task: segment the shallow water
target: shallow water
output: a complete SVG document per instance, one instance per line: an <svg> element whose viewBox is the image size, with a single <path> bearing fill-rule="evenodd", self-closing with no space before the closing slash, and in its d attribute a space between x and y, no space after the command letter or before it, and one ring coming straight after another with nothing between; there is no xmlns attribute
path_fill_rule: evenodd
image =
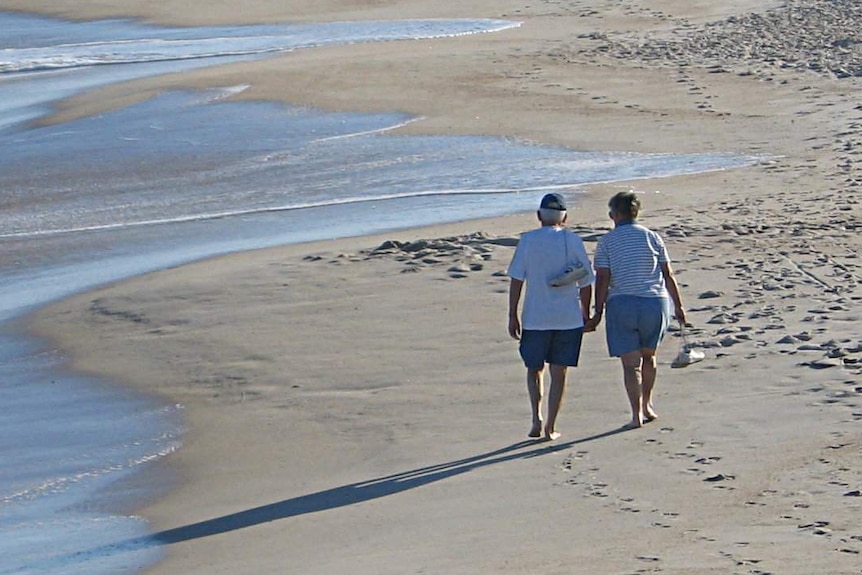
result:
<svg viewBox="0 0 862 575"><path fill-rule="evenodd" d="M0 472L0 573L121 573L128 564L139 565L159 559L161 551L154 547L129 550L133 558L104 553L86 558L45 564L46 558L71 555L93 547L145 535L148 526L140 519L109 512L118 506L107 488L126 478L144 464L178 449L182 432L178 407L135 395L117 392L101 381L60 371L63 358L44 346L15 334L0 333L0 402L4 409L0 418L0 451L3 459Z"/></svg>
<svg viewBox="0 0 862 575"><path fill-rule="evenodd" d="M576 185L609 180L626 180L726 168L749 160L732 156L590 153L488 137L395 136L386 132L411 119L399 114L332 114L268 103L236 103L223 100L229 89L202 93L171 92L139 105L66 124L0 135L5 165L16 166L0 175L0 186L9 192L0 219L2 285L7 296L0 306L0 317L9 311L122 277L227 251L343 236L530 210L543 192L556 188L576 196Z"/></svg>
<svg viewBox="0 0 862 575"><path fill-rule="evenodd" d="M260 247L362 234L532 210L546 190L560 190L577 204L578 185L730 168L752 162L736 156L588 153L500 138L396 136L388 132L413 118L398 114L329 114L271 103L236 103L225 99L243 85L204 92L169 92L142 104L56 126L34 128L28 122L46 113L54 100L89 88L119 81L328 44L492 32L517 23L483 20L344 23L323 25L162 29L120 20L81 24L0 14L0 293L0 322L52 301L115 280L214 255ZM5 430L0 442L0 573L134 573L161 556L157 546L113 546L146 534L146 523L119 512L147 495L122 489L123 481L143 465L179 447L182 410L64 370L62 354L7 329L0 336L0 426Z"/></svg>

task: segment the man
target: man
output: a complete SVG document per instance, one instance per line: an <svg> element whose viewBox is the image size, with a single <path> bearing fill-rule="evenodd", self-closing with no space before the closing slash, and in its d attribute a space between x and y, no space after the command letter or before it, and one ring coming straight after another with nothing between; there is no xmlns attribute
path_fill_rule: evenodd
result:
<svg viewBox="0 0 862 575"><path fill-rule="evenodd" d="M620 357L624 376L624 384L630 404L632 419L624 428L637 428L657 418L652 399L657 374L656 351L666 333L670 320L670 304L673 303L675 316L681 323L686 321L679 290L665 245L660 235L637 222L641 205L640 200L633 191L616 193L609 201L609 216L616 226L599 240L595 251L596 283L595 315L587 323L586 330L593 331L606 313L606 337L610 357Z"/></svg>
<svg viewBox="0 0 862 575"><path fill-rule="evenodd" d="M520 341L519 351L527 370L526 380L532 414L532 424L528 437L555 440L560 436L556 425L565 390L567 369L578 365L585 318L589 318L589 310L595 277L581 237L563 227L567 220L567 211L562 195L552 193L543 196L537 215L542 227L522 234L508 270L510 280L509 303L509 334ZM549 364L550 382L546 422L542 419L543 376L545 364ZM526 287L522 313L519 320L518 308L525 283ZM571 270L564 280L560 278L567 270Z"/></svg>

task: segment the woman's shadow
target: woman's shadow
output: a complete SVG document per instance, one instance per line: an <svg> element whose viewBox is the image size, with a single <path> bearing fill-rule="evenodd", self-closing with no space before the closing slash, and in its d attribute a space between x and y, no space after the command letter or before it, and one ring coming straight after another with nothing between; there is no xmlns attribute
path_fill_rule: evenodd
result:
<svg viewBox="0 0 862 575"><path fill-rule="evenodd" d="M249 509L235 513L155 533L145 538L154 543L164 545L206 537L273 521L346 506L395 494L480 468L513 460L540 456L620 433L623 429L614 430L568 442L558 443L523 441L486 453L450 462L425 467L365 481L341 486Z"/></svg>

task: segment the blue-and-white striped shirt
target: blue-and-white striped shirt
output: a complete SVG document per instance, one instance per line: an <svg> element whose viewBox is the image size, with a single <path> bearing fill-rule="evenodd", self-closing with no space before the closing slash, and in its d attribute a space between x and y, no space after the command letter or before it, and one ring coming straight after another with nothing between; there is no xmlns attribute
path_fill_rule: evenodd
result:
<svg viewBox="0 0 862 575"><path fill-rule="evenodd" d="M660 264L670 261L664 242L659 235L634 221L616 223L615 228L599 239L594 256L594 267L610 269L610 281L608 298L618 295L629 295L643 297L668 297Z"/></svg>

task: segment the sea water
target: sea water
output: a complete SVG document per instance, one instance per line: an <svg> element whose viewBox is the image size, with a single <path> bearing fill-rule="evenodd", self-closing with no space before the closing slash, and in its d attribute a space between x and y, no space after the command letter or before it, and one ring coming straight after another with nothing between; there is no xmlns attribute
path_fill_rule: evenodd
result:
<svg viewBox="0 0 862 575"><path fill-rule="evenodd" d="M575 196L579 185L733 168L754 159L725 155L590 153L501 138L394 135L391 130L417 119L401 114L328 113L274 103L238 103L228 98L247 86L228 86L206 91L168 92L142 103L59 125L37 127L31 122L48 113L57 99L110 83L328 45L489 33L519 25L501 20L434 20L195 28L160 28L123 20L77 23L0 13L0 294L0 559L0 574L51 573L100 575L137 572L160 557L158 545L146 543L147 523L127 513L146 496L123 481L147 464L180 447L182 407L117 389L108 382L68 372L61 352L12 331L7 321L46 303L112 281L206 257L260 247L364 234L532 210L548 189Z"/></svg>

